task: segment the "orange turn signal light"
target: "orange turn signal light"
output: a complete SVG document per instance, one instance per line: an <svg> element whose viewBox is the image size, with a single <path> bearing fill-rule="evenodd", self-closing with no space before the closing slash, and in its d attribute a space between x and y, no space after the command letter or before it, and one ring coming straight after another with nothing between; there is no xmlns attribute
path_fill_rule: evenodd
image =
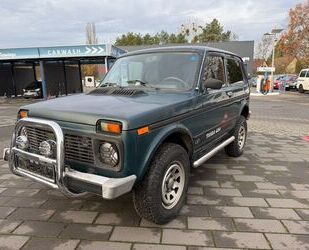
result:
<svg viewBox="0 0 309 250"><path fill-rule="evenodd" d="M139 135L143 135L144 134L149 133L149 127L147 126L145 127L140 128L137 130L137 134Z"/></svg>
<svg viewBox="0 0 309 250"><path fill-rule="evenodd" d="M101 131L106 132L117 134L120 134L122 131L122 127L120 123L116 123L108 122L101 121L100 123L100 127Z"/></svg>
<svg viewBox="0 0 309 250"><path fill-rule="evenodd" d="M29 117L28 116L28 111L24 110L23 110L19 111L19 113L18 118L21 119Z"/></svg>

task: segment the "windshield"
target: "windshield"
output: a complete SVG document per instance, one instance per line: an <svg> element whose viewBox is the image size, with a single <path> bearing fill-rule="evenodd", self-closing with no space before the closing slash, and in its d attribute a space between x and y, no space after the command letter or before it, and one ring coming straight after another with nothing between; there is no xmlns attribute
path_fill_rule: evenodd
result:
<svg viewBox="0 0 309 250"><path fill-rule="evenodd" d="M197 53L177 52L162 52L158 53L154 53L135 55L124 57L117 60L100 85L100 87L109 86L141 86L166 89L185 90L191 89L194 85L197 78L200 61L200 57Z"/></svg>
<svg viewBox="0 0 309 250"><path fill-rule="evenodd" d="M30 90L34 89L41 88L41 82L37 81L33 81L35 82L32 82L28 85L27 86L25 89Z"/></svg>

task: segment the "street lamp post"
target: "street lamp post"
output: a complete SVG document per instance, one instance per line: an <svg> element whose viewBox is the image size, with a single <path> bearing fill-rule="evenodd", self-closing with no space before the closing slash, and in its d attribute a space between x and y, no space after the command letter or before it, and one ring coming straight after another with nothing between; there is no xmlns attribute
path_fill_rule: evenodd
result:
<svg viewBox="0 0 309 250"><path fill-rule="evenodd" d="M272 92L274 87L274 76L275 60L275 50L278 39L277 40L277 35L281 33L284 30L282 29L274 29L270 32L272 33L266 33L263 35L271 36L273 37L273 41L272 56L272 66L271 77L271 81L270 92Z"/></svg>

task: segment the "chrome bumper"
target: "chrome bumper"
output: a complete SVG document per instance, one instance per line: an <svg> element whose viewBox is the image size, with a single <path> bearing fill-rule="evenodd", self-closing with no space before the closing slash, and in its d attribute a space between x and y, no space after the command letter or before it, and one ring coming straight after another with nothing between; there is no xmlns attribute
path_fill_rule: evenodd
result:
<svg viewBox="0 0 309 250"><path fill-rule="evenodd" d="M100 187L102 191L102 197L106 199L112 199L131 191L136 179L136 175L132 175L122 178L110 178L93 174L85 173L70 169L64 165L64 136L62 130L58 124L52 121L33 118L25 118L18 121L15 128L12 138L11 147L6 149L4 149L3 158L9 162L10 169L14 174L27 177L38 182L59 190L66 195L72 197L79 197L85 194L87 192L79 193L75 193L69 190L64 180L68 178L79 181L82 183L94 185ZM57 142L56 155L56 159L51 159L40 155L27 152L17 148L15 144L16 136L24 125L32 125L38 127L45 127L47 126L52 129L56 137ZM30 160L45 164L49 164L53 166L55 171L55 179L54 181L37 174L15 166L15 157L18 155Z"/></svg>

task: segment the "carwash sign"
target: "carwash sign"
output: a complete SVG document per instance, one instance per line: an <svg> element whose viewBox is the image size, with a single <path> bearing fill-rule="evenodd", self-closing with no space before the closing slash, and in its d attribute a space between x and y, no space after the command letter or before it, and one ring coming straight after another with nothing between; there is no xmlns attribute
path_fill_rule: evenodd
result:
<svg viewBox="0 0 309 250"><path fill-rule="evenodd" d="M102 57L108 56L117 57L127 52L113 45L109 44L100 44L96 45L86 45L64 46L47 47L31 48L20 48L4 49L0 49L0 61L12 60L31 59L45 59L76 58Z"/></svg>
<svg viewBox="0 0 309 250"><path fill-rule="evenodd" d="M108 54L106 45L81 45L79 46L71 46L53 47L49 47L39 48L40 58L50 58L69 57L88 57L103 56L107 56Z"/></svg>

